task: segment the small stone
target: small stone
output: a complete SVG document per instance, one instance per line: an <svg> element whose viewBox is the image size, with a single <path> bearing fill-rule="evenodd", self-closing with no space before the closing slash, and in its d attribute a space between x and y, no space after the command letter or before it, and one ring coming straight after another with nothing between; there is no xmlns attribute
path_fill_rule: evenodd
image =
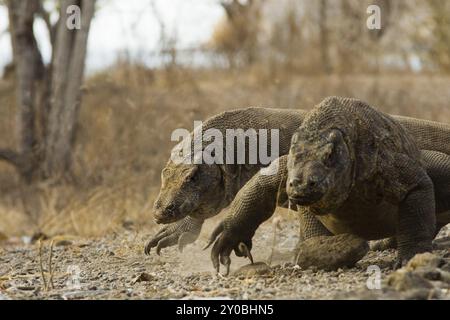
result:
<svg viewBox="0 0 450 320"><path fill-rule="evenodd" d="M450 237L444 237L446 238L435 239L433 242L433 249L436 250L443 250L450 249Z"/></svg>
<svg viewBox="0 0 450 320"><path fill-rule="evenodd" d="M443 259L431 253L426 252L428 253L417 254L408 262L406 266L406 270L411 271L415 270L422 267L435 268L437 268L443 265L444 261Z"/></svg>
<svg viewBox="0 0 450 320"><path fill-rule="evenodd" d="M68 240L59 240L61 241L57 241L55 244L55 246L59 247L60 246L68 246L72 245L72 242Z"/></svg>
<svg viewBox="0 0 450 320"><path fill-rule="evenodd" d="M428 280L433 281L438 281L442 279L441 272L437 269L433 269L421 268L416 271L417 274Z"/></svg>
<svg viewBox="0 0 450 320"><path fill-rule="evenodd" d="M129 220L124 220L122 223L122 227L127 230L133 230L133 229L135 225L133 221Z"/></svg>
<svg viewBox="0 0 450 320"><path fill-rule="evenodd" d="M147 273L143 272L132 281L132 284L134 284L138 282L149 282L155 280L155 278L154 276Z"/></svg>
<svg viewBox="0 0 450 320"><path fill-rule="evenodd" d="M404 269L400 269L390 274L387 280L387 285L398 291L404 291L418 289L432 289L433 285L427 280L422 277L416 273L408 271Z"/></svg>
<svg viewBox="0 0 450 320"><path fill-rule="evenodd" d="M433 299L437 298L437 294L434 290L426 289L413 289L405 292L403 295L404 298L410 300L426 300Z"/></svg>
<svg viewBox="0 0 450 320"><path fill-rule="evenodd" d="M262 262L255 262L254 264L250 264L243 266L235 271L232 275L239 276L239 280L242 277L250 277L254 276L267 274L271 269L266 263Z"/></svg>
<svg viewBox="0 0 450 320"><path fill-rule="evenodd" d="M2 293L0 293L0 301L3 300L10 300L10 298L4 294Z"/></svg>
<svg viewBox="0 0 450 320"><path fill-rule="evenodd" d="M445 283L449 285L450 285L450 272L449 272L442 270L441 269L440 275L440 279L438 279Z"/></svg>
<svg viewBox="0 0 450 320"><path fill-rule="evenodd" d="M36 289L34 286L18 286L16 287L18 290L25 291L32 291Z"/></svg>

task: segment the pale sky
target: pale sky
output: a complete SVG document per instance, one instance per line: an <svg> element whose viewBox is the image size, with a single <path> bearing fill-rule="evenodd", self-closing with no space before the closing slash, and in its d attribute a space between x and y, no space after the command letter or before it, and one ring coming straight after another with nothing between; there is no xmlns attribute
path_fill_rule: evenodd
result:
<svg viewBox="0 0 450 320"><path fill-rule="evenodd" d="M119 52L126 53L132 56L145 59L148 63L153 64L148 60L149 53L157 48L160 31L159 25L154 15L150 0L98 0L98 8L95 18L92 23L89 41L87 63L87 67L89 71L97 70L107 66L114 62ZM197 46L207 41L212 34L214 27L224 14L218 0L154 0L155 4L166 26L166 32L170 34L176 34L178 39L177 48L188 48ZM10 39L8 35L4 33L8 23L7 11L4 7L0 7L0 73L4 65L10 61L11 57ZM50 49L46 29L43 23L37 22L35 26L35 33L46 61L50 58Z"/></svg>

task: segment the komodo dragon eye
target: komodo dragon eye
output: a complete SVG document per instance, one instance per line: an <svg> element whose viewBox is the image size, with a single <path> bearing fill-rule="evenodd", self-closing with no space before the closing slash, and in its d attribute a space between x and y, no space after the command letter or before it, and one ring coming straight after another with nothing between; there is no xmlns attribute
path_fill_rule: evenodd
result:
<svg viewBox="0 0 450 320"><path fill-rule="evenodd" d="M338 154L339 152L337 151L338 147L342 140L342 133L338 130L332 130L328 135L327 139L329 143L324 146L324 150L323 154L324 164L329 167L333 167L336 163L338 159Z"/></svg>

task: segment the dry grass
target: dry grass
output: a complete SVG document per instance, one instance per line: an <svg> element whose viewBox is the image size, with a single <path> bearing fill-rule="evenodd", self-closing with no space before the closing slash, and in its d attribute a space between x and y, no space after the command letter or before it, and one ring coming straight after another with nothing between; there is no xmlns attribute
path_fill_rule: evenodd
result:
<svg viewBox="0 0 450 320"><path fill-rule="evenodd" d="M224 110L250 106L293 108L309 108L329 95L353 96L365 100L387 112L446 122L450 122L450 78L430 75L393 75L371 76L362 75L330 76L300 76L283 72L267 74L264 69L255 68L245 71L196 70L176 68L164 71L154 71L141 67L121 64L112 69L93 76L87 81L80 119L80 128L75 155L75 173L78 180L75 186L52 187L45 185L29 187L21 186L13 169L0 162L0 232L10 236L28 234L40 231L50 235L67 234L95 236L116 230L126 222L132 222L140 226L151 221L151 212L146 208L152 202L159 188L160 171L167 160L171 148L170 133L176 128L182 127L191 130L194 120L201 120ZM10 147L15 145L14 124L14 87L10 82L0 81L0 147Z"/></svg>

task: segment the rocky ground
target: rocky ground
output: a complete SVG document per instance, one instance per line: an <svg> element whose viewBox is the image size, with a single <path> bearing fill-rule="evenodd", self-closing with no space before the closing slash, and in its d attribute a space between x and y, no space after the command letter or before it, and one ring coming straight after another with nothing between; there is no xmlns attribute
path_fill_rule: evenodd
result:
<svg viewBox="0 0 450 320"><path fill-rule="evenodd" d="M174 248L163 250L161 257L154 254L145 257L143 247L148 235L154 233L155 229L137 231L133 225L128 225L114 234L96 239L87 239L62 237L26 245L21 239L4 240L0 248L0 299L200 299L211 298L236 299L450 299L450 227L441 232L438 249L433 254L419 257L407 267L393 273L391 267L396 255L394 251L369 252L352 268L339 269L335 271L321 271L312 267L304 269L294 265L291 253L297 241L297 225L290 220L282 220L274 242L274 223L267 222L258 230L254 243L253 256L256 261L270 263L270 268L261 263L254 267L239 268L249 263L245 259L232 257L232 275L225 277L214 273L209 258L209 251L202 251L210 229L218 220L207 223L199 240L180 253Z"/></svg>

